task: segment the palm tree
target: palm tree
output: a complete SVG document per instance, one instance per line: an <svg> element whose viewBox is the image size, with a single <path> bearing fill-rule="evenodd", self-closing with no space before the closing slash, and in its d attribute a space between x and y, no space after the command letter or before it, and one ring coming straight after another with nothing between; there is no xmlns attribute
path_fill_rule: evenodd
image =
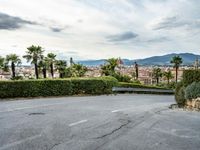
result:
<svg viewBox="0 0 200 150"><path fill-rule="evenodd" d="M160 68L154 68L153 71L152 76L156 79L156 83L159 84L159 78L162 77L162 72Z"/></svg>
<svg viewBox="0 0 200 150"><path fill-rule="evenodd" d="M45 58L41 58L43 59L39 61L38 66L39 69L42 70L43 78L46 78L47 76L48 60L46 56Z"/></svg>
<svg viewBox="0 0 200 150"><path fill-rule="evenodd" d="M6 60L7 64L11 63L12 77L13 78L15 78L16 74L15 69L16 65L22 64L21 63L21 59L19 58L20 57L15 54L11 54L6 56Z"/></svg>
<svg viewBox="0 0 200 150"><path fill-rule="evenodd" d="M168 82L168 86L169 84L169 80L173 78L173 75L171 71L169 70L165 72L164 71L163 75L167 80Z"/></svg>
<svg viewBox="0 0 200 150"><path fill-rule="evenodd" d="M118 59L114 58L111 58L105 61L108 63L110 70L111 71L113 71L114 72L116 67L118 66Z"/></svg>
<svg viewBox="0 0 200 150"><path fill-rule="evenodd" d="M33 63L35 67L35 71L36 79L40 78L39 77L38 66L39 61L43 58L43 54L44 50L41 49L43 48L39 46L35 46L33 45L27 48L29 50L25 53L27 54L22 57L27 59L27 62L30 62L30 60L32 65Z"/></svg>
<svg viewBox="0 0 200 150"><path fill-rule="evenodd" d="M74 64L71 66L72 74L74 77L83 77L87 71L87 68L84 66L80 64Z"/></svg>
<svg viewBox="0 0 200 150"><path fill-rule="evenodd" d="M56 61L55 65L57 71L58 69L59 75L60 78L64 78L65 71L67 66L67 62L63 60L59 60L57 61Z"/></svg>
<svg viewBox="0 0 200 150"><path fill-rule="evenodd" d="M118 59L114 58L109 58L111 59L106 60L106 64L102 66L101 65L102 74L103 76L103 74L107 76L111 75L111 77L114 73L115 75L115 69L118 65Z"/></svg>
<svg viewBox="0 0 200 150"><path fill-rule="evenodd" d="M48 53L47 56L47 60L50 67L50 70L52 78L54 77L54 64L56 60L55 57L56 59L56 55L52 53Z"/></svg>
<svg viewBox="0 0 200 150"><path fill-rule="evenodd" d="M183 61L182 62L182 58L179 56L176 56L172 57L171 61L169 62L175 65L173 66L176 70L176 82L177 84L178 74L178 70Z"/></svg>

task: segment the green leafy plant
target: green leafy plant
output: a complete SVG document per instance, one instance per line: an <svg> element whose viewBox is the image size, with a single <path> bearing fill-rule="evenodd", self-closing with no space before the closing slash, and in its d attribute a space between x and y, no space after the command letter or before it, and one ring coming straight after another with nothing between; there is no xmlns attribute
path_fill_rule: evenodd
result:
<svg viewBox="0 0 200 150"><path fill-rule="evenodd" d="M175 99L178 105L180 106L184 106L186 101L185 96L185 88L183 82L178 82L180 83L177 83L175 91Z"/></svg>
<svg viewBox="0 0 200 150"><path fill-rule="evenodd" d="M185 90L185 98L188 100L194 99L200 97L200 82L193 82L193 83L187 86Z"/></svg>
<svg viewBox="0 0 200 150"><path fill-rule="evenodd" d="M200 70L184 70L183 73L183 80L184 86L188 86L188 85L193 83L194 82L200 82Z"/></svg>

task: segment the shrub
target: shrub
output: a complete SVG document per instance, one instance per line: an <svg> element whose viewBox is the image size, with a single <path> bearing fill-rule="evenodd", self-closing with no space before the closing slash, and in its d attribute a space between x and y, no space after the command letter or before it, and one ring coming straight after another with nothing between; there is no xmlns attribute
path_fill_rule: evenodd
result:
<svg viewBox="0 0 200 150"><path fill-rule="evenodd" d="M183 82L178 82L180 83L177 83L175 91L175 99L178 105L180 106L184 106L186 101L185 96L185 88Z"/></svg>
<svg viewBox="0 0 200 150"><path fill-rule="evenodd" d="M102 77L100 78L73 78L72 81L71 79L72 83L73 94L107 94L112 93L112 87L117 85L118 81L115 78L111 77Z"/></svg>
<svg viewBox="0 0 200 150"><path fill-rule="evenodd" d="M11 80L23 80L23 77L21 76L15 76L17 77L12 77Z"/></svg>
<svg viewBox="0 0 200 150"><path fill-rule="evenodd" d="M187 86L193 83L194 82L200 82L200 70L184 70L183 75L183 80L184 86Z"/></svg>
<svg viewBox="0 0 200 150"><path fill-rule="evenodd" d="M113 76L114 77L120 82L131 82L131 77L130 77L127 75L122 75L119 73L114 73Z"/></svg>
<svg viewBox="0 0 200 150"><path fill-rule="evenodd" d="M165 88L156 86L151 86L134 83L131 83L119 82L118 87L122 87L133 88L140 88L153 89L167 89L169 88Z"/></svg>
<svg viewBox="0 0 200 150"><path fill-rule="evenodd" d="M185 90L185 98L189 100L194 99L200 97L200 82L193 82L193 83L187 86Z"/></svg>
<svg viewBox="0 0 200 150"><path fill-rule="evenodd" d="M139 80L135 79L130 81L132 82L131 83L137 84L141 84L141 82Z"/></svg>
<svg viewBox="0 0 200 150"><path fill-rule="evenodd" d="M108 94L112 93L112 87L116 85L118 81L114 78L109 77L105 77L103 78L84 78L64 79L54 79L56 80L50 79L33 80L11 81L0 81L0 98L5 98L26 97L38 97L43 96L41 97L52 96L64 96L76 94Z"/></svg>

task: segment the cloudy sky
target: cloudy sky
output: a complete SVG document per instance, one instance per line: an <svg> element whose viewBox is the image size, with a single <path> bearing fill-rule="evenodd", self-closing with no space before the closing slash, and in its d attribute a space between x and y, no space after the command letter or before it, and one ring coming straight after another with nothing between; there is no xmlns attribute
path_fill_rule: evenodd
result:
<svg viewBox="0 0 200 150"><path fill-rule="evenodd" d="M16 53L19 55L23 55L29 45L40 45L48 52L54 52L61 58L66 58L73 57L78 60L89 59L94 59L114 57L128 58L130 59L143 58L155 55L161 55L174 52L190 52L200 54L200 0L0 0L0 55L5 55L11 53Z"/></svg>

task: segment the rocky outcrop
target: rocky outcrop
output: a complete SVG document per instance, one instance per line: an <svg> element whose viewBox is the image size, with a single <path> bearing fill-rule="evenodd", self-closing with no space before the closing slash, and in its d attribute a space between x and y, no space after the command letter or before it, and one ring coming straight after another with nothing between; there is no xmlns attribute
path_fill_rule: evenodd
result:
<svg viewBox="0 0 200 150"><path fill-rule="evenodd" d="M186 103L186 108L191 109L200 110L200 97L198 97L198 98L190 100L187 100Z"/></svg>

